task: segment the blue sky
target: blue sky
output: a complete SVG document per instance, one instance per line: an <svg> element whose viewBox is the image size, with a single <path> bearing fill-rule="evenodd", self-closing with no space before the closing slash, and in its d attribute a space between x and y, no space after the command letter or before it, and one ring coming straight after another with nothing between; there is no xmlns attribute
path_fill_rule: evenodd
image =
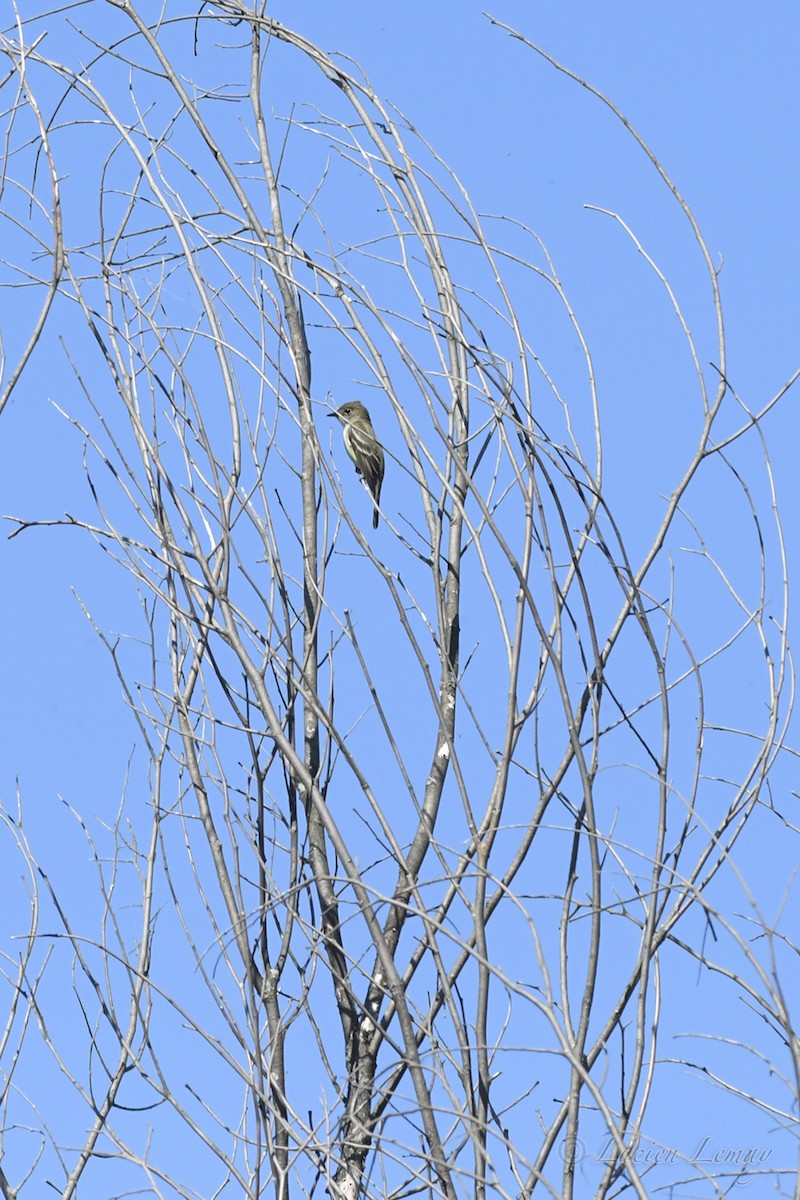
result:
<svg viewBox="0 0 800 1200"><path fill-rule="evenodd" d="M496 235L523 245L504 217L527 224L546 244L592 348L605 424L608 489L631 547L643 551L694 438L699 414L696 381L665 291L616 220L586 206L618 213L672 282L696 338L708 386L713 388L716 345L707 283L691 232L640 150L596 99L490 21L472 0L415 0L377 12L374 3L274 3L269 11L318 43L357 61L380 95L393 102L456 174ZM735 0L664 4L506 1L488 10L608 96L646 140L695 213L720 270L729 351L728 378L750 408L760 409L800 365L799 92L800 9L793 3L751 4ZM76 914L91 922L92 871L79 827L65 807L76 809L94 835L113 820L137 761L137 735L108 656L74 596L79 595L109 639L134 644L141 631L141 599L107 553L76 530L42 528L3 542L2 659L6 684L0 696L0 802L13 811L17 789L48 875L69 894ZM83 471L83 437L54 406L76 414L86 410L63 350L78 333L69 303L57 304L46 334L0 420L0 513L47 521L93 510ZM729 471L714 468L689 501L731 578L749 588L758 535ZM580 359L549 293L509 267L510 285L548 367L575 396L575 423L587 420ZM797 857L796 843L762 815L738 860L770 920L777 913ZM796 454L800 436L797 396L793 392L764 422L794 575L799 540ZM92 126L72 131L74 156L64 177L69 230L92 225L96 208ZM698 1119L682 1105L686 1079L680 1072L656 1099L657 1136L687 1153ZM737 615L706 603L705 576L687 569L686 621L698 645L710 647ZM284 55L271 56L270 104L275 114L307 119L307 75ZM0 271L0 329L9 361L26 338L31 308ZM714 681L744 723L760 717L758 662L744 675ZM360 385L350 358L329 361L320 349L316 400ZM709 1101L709 1129L714 1138L767 1138L770 1121L739 1124ZM769 514L770 494L757 451L731 457L746 474L756 503ZM313 185L320 159L290 138L286 161L301 185ZM334 189L325 198L349 232L374 216ZM47 53L53 58L76 56L74 37L58 19L48 19ZM775 775L775 806L792 812L796 759L786 759ZM100 5L77 6L75 22L99 30L117 19ZM86 389L102 399L107 383L82 350ZM730 994L704 978L704 1011L730 1003ZM718 900L736 912L749 902L730 880ZM17 254L16 228L6 219L0 228L5 260ZM372 413L388 446L395 445L389 414L377 404ZM395 518L400 503L389 472L383 503ZM364 618L364 640L373 651L386 635ZM338 562L330 569L333 593L353 579ZM720 748L715 764L735 771L736 756ZM684 964L675 966L690 996L695 974ZM8 840L2 850L16 879L19 863ZM217 83L224 77L226 54L213 52ZM336 100L315 85L312 101L333 106ZM766 584L779 611L779 575ZM19 200L6 191L5 209L19 213ZM751 1060L740 1069L743 1083L757 1073ZM611 773L603 785L611 803L617 785ZM107 75L123 97L128 78ZM695 545L687 516L684 544ZM334 458L352 497L352 480ZM788 1141L779 1142L788 1169Z"/></svg>

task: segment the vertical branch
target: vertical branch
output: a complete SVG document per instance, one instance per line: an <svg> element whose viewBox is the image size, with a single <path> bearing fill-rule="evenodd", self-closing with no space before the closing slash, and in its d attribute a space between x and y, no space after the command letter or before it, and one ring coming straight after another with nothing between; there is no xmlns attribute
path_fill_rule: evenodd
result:
<svg viewBox="0 0 800 1200"><path fill-rule="evenodd" d="M48 130L35 95L29 81L26 61L29 54L34 53L36 43L28 49L24 43L24 27L19 14L15 12L19 42L17 46L0 34L0 48L13 63L19 78L19 109L28 108L34 115L46 163L51 192L51 209L47 215L52 228L53 242L47 253L52 262L51 276L45 287L45 297L27 342L7 380L3 381L5 363L2 342L0 340L0 412L1 414L42 336L46 322L60 286L65 264L62 204L60 186ZM0 200L5 189L7 160L0 181ZM36 198L31 190L31 206Z"/></svg>

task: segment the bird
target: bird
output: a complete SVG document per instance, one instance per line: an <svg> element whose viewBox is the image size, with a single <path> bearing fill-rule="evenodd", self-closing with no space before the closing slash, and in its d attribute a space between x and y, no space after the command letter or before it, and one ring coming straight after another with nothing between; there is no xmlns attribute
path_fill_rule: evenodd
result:
<svg viewBox="0 0 800 1200"><path fill-rule="evenodd" d="M358 401L349 401L327 416L337 418L342 426L344 447L358 474L362 476L374 501L373 528L377 529L379 521L379 505L385 467L385 462L383 449L375 433L368 410Z"/></svg>

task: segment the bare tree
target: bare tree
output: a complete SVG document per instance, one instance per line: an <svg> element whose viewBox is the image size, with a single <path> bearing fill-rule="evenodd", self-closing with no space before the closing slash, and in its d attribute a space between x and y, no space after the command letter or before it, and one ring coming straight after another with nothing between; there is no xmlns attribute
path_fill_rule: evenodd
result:
<svg viewBox="0 0 800 1200"><path fill-rule="evenodd" d="M671 281L622 214L609 213L663 288L695 370L693 441L645 547L631 547L603 471L604 412L589 345L545 245L523 224L483 219L448 166L350 62L330 55L268 15L266 4L216 0L189 18L151 15L129 0L113 0L73 10L83 29L77 54L54 58L32 19L4 37L8 169L49 232L37 285L45 299L5 386L9 394L35 345L61 334L75 401L63 409L84 447L93 513L17 515L13 535L50 524L80 527L126 572L142 611L135 641L113 636L81 599L118 675L144 753L110 832L76 814L97 870L98 929L76 920L27 837L22 802L4 824L27 874L21 910L31 914L22 954L5 960L6 1023L0 1052L6 1154L0 1188L7 1199L51 1185L61 1195L241 1196L435 1194L650 1195L644 1119L671 1066L659 1039L687 967L742 990L769 1037L755 1048L786 1081L784 1107L721 1074L719 1084L790 1128L798 1092L798 1045L778 963L788 942L752 905L760 947L720 902L720 876L735 873L731 850L765 814L770 773L784 747L791 696L785 557L777 504L757 501L773 485L761 423L798 376L752 411L729 384L718 273L691 208L624 115L580 78L641 148L693 238L718 336L714 368L704 366ZM325 418L348 397L366 402L387 456L381 530L370 530L370 503ZM518 277L556 298L583 363L581 383L560 387L516 297ZM693 489L705 473L741 506L743 583L706 540ZM80 156L83 137L98 162L96 200L62 220L60 155ZM738 670L758 679L760 714L744 729L727 681ZM686 1160L675 1167L710 1194L723 1194L734 1171ZM203 59L221 44L232 84L211 85ZM273 113L284 71L309 103ZM692 632L699 594L715 610L714 639ZM55 1068L60 1088L32 1096L20 1079ZM715 1034L709 1010L695 1032Z"/></svg>

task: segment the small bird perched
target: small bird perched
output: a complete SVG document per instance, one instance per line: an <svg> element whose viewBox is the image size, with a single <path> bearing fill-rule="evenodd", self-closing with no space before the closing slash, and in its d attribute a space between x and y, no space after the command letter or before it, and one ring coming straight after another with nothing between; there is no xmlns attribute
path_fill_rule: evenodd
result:
<svg viewBox="0 0 800 1200"><path fill-rule="evenodd" d="M367 409L358 401L344 403L336 412L327 415L338 418L343 428L343 440L346 452L354 464L358 474L362 476L374 500L373 528L377 528L379 521L379 504L385 466L383 449L377 438Z"/></svg>

